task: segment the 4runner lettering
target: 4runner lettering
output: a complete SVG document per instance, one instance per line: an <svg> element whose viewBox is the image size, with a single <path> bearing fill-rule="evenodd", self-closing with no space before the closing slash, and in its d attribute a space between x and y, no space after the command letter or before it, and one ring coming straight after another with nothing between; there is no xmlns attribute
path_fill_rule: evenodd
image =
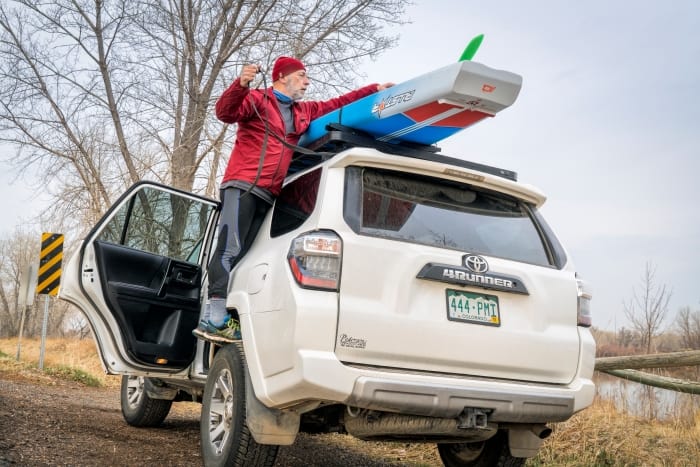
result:
<svg viewBox="0 0 700 467"><path fill-rule="evenodd" d="M456 267L430 263L425 265L417 275L416 278L439 281L452 284L463 285L471 285L494 290L501 290L515 293L528 294L527 290L523 283L518 278L510 276L493 274L480 274Z"/></svg>

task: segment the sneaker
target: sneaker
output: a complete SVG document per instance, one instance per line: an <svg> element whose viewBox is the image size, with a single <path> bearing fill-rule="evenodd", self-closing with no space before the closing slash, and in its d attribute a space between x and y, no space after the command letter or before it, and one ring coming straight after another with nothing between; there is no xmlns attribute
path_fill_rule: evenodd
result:
<svg viewBox="0 0 700 467"><path fill-rule="evenodd" d="M198 326L194 329L191 331L192 335L198 338L206 339L207 336L212 335L212 333L208 331L208 327L207 329L205 322L200 322Z"/></svg>
<svg viewBox="0 0 700 467"><path fill-rule="evenodd" d="M238 321L230 317L226 322L225 326L221 329L216 330L215 334L218 336L234 340L240 340L241 338L240 325Z"/></svg>
<svg viewBox="0 0 700 467"><path fill-rule="evenodd" d="M226 325L220 329L215 326L210 322L200 321L199 326L192 331L192 334L196 337L204 340L221 344L224 343L230 343L233 341L241 339L240 326L237 320L233 319L228 319Z"/></svg>

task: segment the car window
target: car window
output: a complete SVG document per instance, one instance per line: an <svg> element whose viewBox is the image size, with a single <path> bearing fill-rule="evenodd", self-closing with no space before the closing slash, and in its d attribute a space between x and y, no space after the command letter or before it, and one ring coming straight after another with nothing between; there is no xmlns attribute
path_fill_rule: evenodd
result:
<svg viewBox="0 0 700 467"><path fill-rule="evenodd" d="M280 194L276 200L273 211L270 236L275 237L296 229L310 216L316 204L322 169L317 169L305 174L284 186Z"/></svg>
<svg viewBox="0 0 700 467"><path fill-rule="evenodd" d="M499 257L540 265L551 265L550 254L534 215L534 208L515 198L496 192L481 189L467 184L413 174L370 168L348 168L346 177L345 219L357 233Z"/></svg>
<svg viewBox="0 0 700 467"><path fill-rule="evenodd" d="M202 241L205 234L213 206L166 191L147 186L137 192L128 202L121 206L99 234L96 240L117 244L187 262L197 263Z"/></svg>

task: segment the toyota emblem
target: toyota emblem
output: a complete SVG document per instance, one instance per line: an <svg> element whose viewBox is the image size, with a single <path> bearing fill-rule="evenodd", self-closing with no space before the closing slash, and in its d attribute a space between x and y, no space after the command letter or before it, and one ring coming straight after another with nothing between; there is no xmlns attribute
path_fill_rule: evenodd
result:
<svg viewBox="0 0 700 467"><path fill-rule="evenodd" d="M477 255L465 255L463 258L464 266L471 271L477 273L484 273L488 271L488 264L486 260L482 257Z"/></svg>

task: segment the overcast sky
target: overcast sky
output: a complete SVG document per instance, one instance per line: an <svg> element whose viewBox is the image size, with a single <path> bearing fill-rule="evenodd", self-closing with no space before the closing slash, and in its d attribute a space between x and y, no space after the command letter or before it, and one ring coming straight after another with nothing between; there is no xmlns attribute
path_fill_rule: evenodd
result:
<svg viewBox="0 0 700 467"><path fill-rule="evenodd" d="M622 303L630 300L638 289L647 261L656 267L656 282L672 289L668 323L682 305L700 311L700 223L698 215L700 163L700 3L693 0L619 2L596 0L582 2L546 1L421 1L408 9L411 23L397 29L400 38L398 46L364 67L368 82L404 81L456 61L471 38L483 32L485 38L473 61L523 75L523 88L515 105L496 116L439 143L445 154L514 170L521 181L538 187L549 196L542 213L563 242L581 275L593 284L594 325L612 330L626 324ZM42 203L31 199L42 187L30 187L22 180L14 182L6 167L0 165L0 235L7 234L24 219L29 218Z"/></svg>

